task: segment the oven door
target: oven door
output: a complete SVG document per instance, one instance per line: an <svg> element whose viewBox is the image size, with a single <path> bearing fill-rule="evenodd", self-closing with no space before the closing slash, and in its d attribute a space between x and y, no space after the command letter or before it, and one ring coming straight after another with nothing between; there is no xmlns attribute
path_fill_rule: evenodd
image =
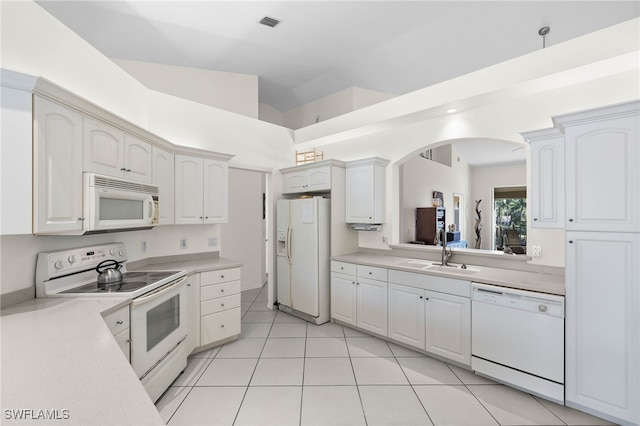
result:
<svg viewBox="0 0 640 426"><path fill-rule="evenodd" d="M188 332L187 325L186 299L187 301L186 276L179 280L175 281L133 300L131 307L131 364L139 379L143 377L171 352L175 349L178 344L186 338Z"/></svg>

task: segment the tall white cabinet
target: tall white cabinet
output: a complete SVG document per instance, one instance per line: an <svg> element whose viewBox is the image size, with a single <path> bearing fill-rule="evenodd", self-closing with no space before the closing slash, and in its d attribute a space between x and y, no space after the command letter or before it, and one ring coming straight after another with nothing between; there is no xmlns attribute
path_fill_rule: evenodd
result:
<svg viewBox="0 0 640 426"><path fill-rule="evenodd" d="M622 424L640 424L640 172L640 101L627 103L553 118L556 126L563 130L565 138L566 213L566 405L583 410Z"/></svg>
<svg viewBox="0 0 640 426"><path fill-rule="evenodd" d="M346 163L346 223L353 223L378 224L385 222L386 198L386 167L390 161L375 157L373 158L353 161Z"/></svg>

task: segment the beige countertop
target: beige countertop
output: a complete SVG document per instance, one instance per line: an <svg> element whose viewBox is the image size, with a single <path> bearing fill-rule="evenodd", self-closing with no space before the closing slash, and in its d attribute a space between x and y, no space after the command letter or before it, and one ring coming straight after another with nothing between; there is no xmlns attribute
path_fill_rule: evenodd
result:
<svg viewBox="0 0 640 426"><path fill-rule="evenodd" d="M476 271L463 271L452 268L450 271L444 272L425 269L419 264L415 267L407 266L407 261L418 260L409 258L366 253L353 253L331 257L332 260L380 267L397 270L450 277L499 286L558 295L565 295L564 275L547 274L495 268L482 266L468 265L472 269L480 269ZM428 262L438 262L436 261L424 261Z"/></svg>
<svg viewBox="0 0 640 426"><path fill-rule="evenodd" d="M132 299L124 297L67 297L63 298L33 299L3 308L0 318L1 346L1 424L125 425L164 425L163 421L132 368L124 356L102 316L129 304ZM190 273L243 266L239 262L210 255L193 255L148 259L132 262L128 270L184 270ZM15 420L19 409L27 419ZM49 421L42 418L46 415L53 416Z"/></svg>

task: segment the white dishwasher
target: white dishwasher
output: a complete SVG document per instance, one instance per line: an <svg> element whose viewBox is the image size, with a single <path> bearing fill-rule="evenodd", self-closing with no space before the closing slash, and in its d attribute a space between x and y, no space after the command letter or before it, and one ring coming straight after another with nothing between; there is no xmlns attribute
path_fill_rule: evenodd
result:
<svg viewBox="0 0 640 426"><path fill-rule="evenodd" d="M564 297L489 285L472 283L472 369L478 373L562 404L564 404Z"/></svg>

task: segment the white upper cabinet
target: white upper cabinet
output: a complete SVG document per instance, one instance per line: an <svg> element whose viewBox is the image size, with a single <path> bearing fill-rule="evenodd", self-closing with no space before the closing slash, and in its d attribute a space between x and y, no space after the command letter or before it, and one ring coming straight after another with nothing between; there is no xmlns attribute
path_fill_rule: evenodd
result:
<svg viewBox="0 0 640 426"><path fill-rule="evenodd" d="M640 111L640 102L636 101L599 109L556 117L553 120L564 129L565 138L566 192L566 230L629 232L640 232L640 152L640 121L638 116Z"/></svg>
<svg viewBox="0 0 640 426"><path fill-rule="evenodd" d="M346 164L346 223L364 223L375 224L384 223L385 219L386 169L389 161L378 158L367 159L350 162Z"/></svg>
<svg viewBox="0 0 640 426"><path fill-rule="evenodd" d="M522 134L525 140L530 143L531 149L530 166L531 174L529 215L531 219L531 227L536 228L564 228L565 224L564 209L565 205L564 158L564 137L559 130L552 128Z"/></svg>
<svg viewBox="0 0 640 426"><path fill-rule="evenodd" d="M228 209L228 167L226 161L215 160L183 155L175 155L175 224L182 224L223 223L227 221Z"/></svg>
<svg viewBox="0 0 640 426"><path fill-rule="evenodd" d="M331 166L326 164L301 166L282 172L283 186L283 194L325 191L331 190Z"/></svg>
<svg viewBox="0 0 640 426"><path fill-rule="evenodd" d="M82 179L82 116L77 112L36 96L34 100L34 137L33 166L34 179L33 200L34 204L33 233L38 234L80 234L83 228Z"/></svg>
<svg viewBox="0 0 640 426"><path fill-rule="evenodd" d="M98 173L110 176L118 177L151 184L152 178L152 149L151 145L107 124L84 116L84 138L83 167L84 171Z"/></svg>
<svg viewBox="0 0 640 426"><path fill-rule="evenodd" d="M152 183L158 187L159 191L159 225L174 224L174 218L174 154L154 146L152 149L153 159L153 178Z"/></svg>

